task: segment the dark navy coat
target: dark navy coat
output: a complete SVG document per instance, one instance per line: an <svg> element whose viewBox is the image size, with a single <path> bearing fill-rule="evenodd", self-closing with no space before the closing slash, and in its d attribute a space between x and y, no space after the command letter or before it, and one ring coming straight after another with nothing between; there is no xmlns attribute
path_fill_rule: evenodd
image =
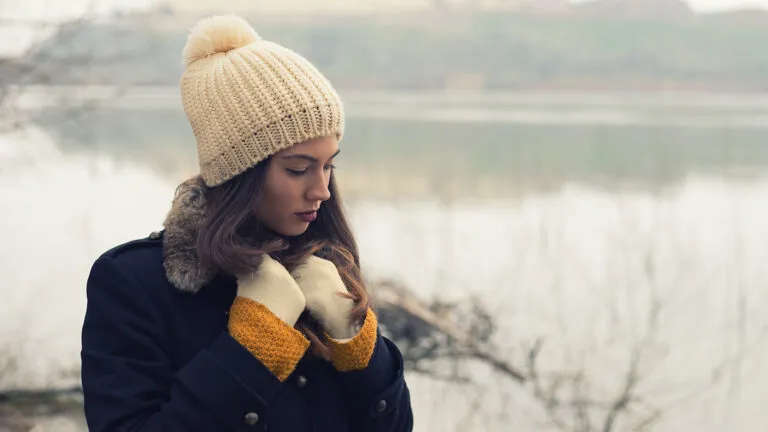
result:
<svg viewBox="0 0 768 432"><path fill-rule="evenodd" d="M307 355L288 379L281 383L254 357L227 333L228 310L236 295L236 284L233 278L218 274L194 293L180 291L169 282L164 264L163 233L119 246L105 253L94 263L87 284L88 305L82 332L82 380L87 423L91 432L136 431L261 431L280 432L411 431L413 422L409 393L404 377L402 356L392 342L379 335L374 353L366 371L338 373L328 362Z"/></svg>

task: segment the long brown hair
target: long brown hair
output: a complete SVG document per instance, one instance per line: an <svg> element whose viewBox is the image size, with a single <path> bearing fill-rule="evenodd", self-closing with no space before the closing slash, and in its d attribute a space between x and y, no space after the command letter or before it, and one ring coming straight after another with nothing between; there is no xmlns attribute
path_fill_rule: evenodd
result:
<svg viewBox="0 0 768 432"><path fill-rule="evenodd" d="M272 232L258 221L254 212L263 195L266 174L271 158L268 158L247 171L219 186L208 189L206 193L207 215L198 235L197 251L202 263L230 275L245 274L253 271L260 265L262 254L270 254L291 271L310 255L314 254L335 264L351 298L356 303L350 317L352 325L360 323L371 304L367 291L361 276L358 249L343 208L333 172L330 178L329 189L331 197L320 206L316 219L302 235L294 237L284 237ZM321 338L319 324L308 314L304 312L296 326L310 339L314 352L330 360L330 351Z"/></svg>

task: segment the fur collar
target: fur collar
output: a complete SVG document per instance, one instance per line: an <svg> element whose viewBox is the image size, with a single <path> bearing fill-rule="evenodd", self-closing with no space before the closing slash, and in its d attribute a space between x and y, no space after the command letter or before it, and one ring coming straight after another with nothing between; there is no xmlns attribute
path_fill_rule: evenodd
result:
<svg viewBox="0 0 768 432"><path fill-rule="evenodd" d="M205 285L213 280L217 273L215 269L201 265L196 248L197 237L206 215L206 200L205 196L207 189L201 178L197 176L185 181L178 187L170 210L163 224L164 228L163 241L163 264L167 278L173 286L183 292L196 293Z"/></svg>

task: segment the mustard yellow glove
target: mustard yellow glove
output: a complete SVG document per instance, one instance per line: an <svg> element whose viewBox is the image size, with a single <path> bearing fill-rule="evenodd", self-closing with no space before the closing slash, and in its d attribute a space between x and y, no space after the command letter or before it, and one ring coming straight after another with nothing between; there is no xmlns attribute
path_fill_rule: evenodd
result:
<svg viewBox="0 0 768 432"><path fill-rule="evenodd" d="M256 273L239 277L237 281L237 296L230 309L228 326L230 334L263 364L282 382L291 374L311 343L298 331L293 328L305 306L304 296L293 278L283 266L266 254Z"/></svg>
<svg viewBox="0 0 768 432"><path fill-rule="evenodd" d="M376 316L372 310L368 309L363 326L356 336L348 341L344 342L332 339L330 341L330 345L332 352L332 363L336 369L342 372L358 370L362 370L367 367L373 354L377 338L377 331L378 325Z"/></svg>
<svg viewBox="0 0 768 432"><path fill-rule="evenodd" d="M265 254L256 272L238 277L237 282L237 295L257 302L265 306L275 315L291 327L295 325L305 306L305 297L292 275L277 261Z"/></svg>
<svg viewBox="0 0 768 432"><path fill-rule="evenodd" d="M335 265L330 261L311 255L306 261L297 266L291 274L295 279L306 300L306 307L311 315L317 320L330 337L337 339L349 339L356 335L357 329L350 325L350 313L354 306L354 301L341 295L348 293Z"/></svg>
<svg viewBox="0 0 768 432"><path fill-rule="evenodd" d="M355 302L341 295L348 292L335 265L331 262L312 255L292 272L306 299L306 306L310 313L321 325L330 339L329 343L332 353L332 363L337 370L342 371L362 370L366 368L375 348L378 325L376 317L372 310L368 310L362 327L350 324L350 314Z"/></svg>

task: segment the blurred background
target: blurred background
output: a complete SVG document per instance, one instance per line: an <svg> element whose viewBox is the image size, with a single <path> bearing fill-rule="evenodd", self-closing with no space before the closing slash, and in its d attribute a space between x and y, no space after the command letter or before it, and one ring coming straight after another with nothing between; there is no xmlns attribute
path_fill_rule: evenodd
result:
<svg viewBox="0 0 768 432"><path fill-rule="evenodd" d="M0 431L85 431L79 387L80 328L86 305L85 281L95 257L116 244L159 230L177 184L197 172L195 143L178 95L182 48L189 28L203 16L233 12L246 17L263 37L283 44L307 56L332 80L345 101L349 120L337 173L373 292L394 292L383 304L409 303L409 313L387 308L382 320L406 354L417 431L768 431L768 289L768 49L768 1L706 0L227 0L0 0Z"/></svg>

